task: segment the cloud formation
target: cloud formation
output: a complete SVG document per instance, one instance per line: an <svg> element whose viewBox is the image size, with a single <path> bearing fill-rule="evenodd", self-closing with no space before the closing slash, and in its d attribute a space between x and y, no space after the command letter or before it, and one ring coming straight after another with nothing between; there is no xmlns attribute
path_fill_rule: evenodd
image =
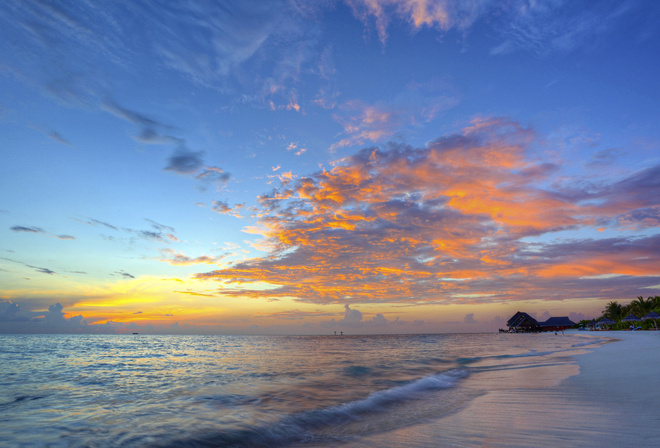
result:
<svg viewBox="0 0 660 448"><path fill-rule="evenodd" d="M22 265L31 269L33 269L37 272L50 275L56 274L56 272L48 268L35 266L30 264L19 261L4 257L0 257L0 259L2 259L14 263Z"/></svg>
<svg viewBox="0 0 660 448"><path fill-rule="evenodd" d="M113 230L120 230L115 226L106 222L98 220L91 218L86 222L89 224L95 226L99 225Z"/></svg>
<svg viewBox="0 0 660 448"><path fill-rule="evenodd" d="M425 0L346 0L354 15L364 23L367 28L374 26L381 42L387 44L388 30L393 23L404 22L415 32L427 27L445 34L453 30L464 35L478 22L487 17L499 42L491 49L491 54L504 54L519 50L530 51L537 54L547 54L553 52L569 52L578 48L593 47L598 39L612 31L624 18L635 12L636 5L632 2L604 1L586 8L581 1L569 2L550 0L531 1L519 0L504 2L496 0L463 0L447 1Z"/></svg>
<svg viewBox="0 0 660 448"><path fill-rule="evenodd" d="M65 103L88 107L106 94L113 80L107 79L108 67L139 67L142 63L158 65L198 84L235 97L235 102L274 109L299 109L297 85L304 74L317 74L318 97L314 102L322 107L334 108L338 92L333 81L335 73L331 48L318 49L323 19L339 2L307 2L243 0L175 5L134 0L130 5L109 3L102 8L84 3L54 5L36 0L24 0L22 8L3 8L0 12L0 24L6 36L4 46L15 45L20 51L5 51L4 66L19 77L39 84L46 93ZM637 2L608 0L586 7L582 1L569 2L554 0L514 0L503 2L496 0L343 0L357 18L369 33L373 28L385 46L391 27L401 25L414 32L427 28L442 35L454 31L463 39L478 25L488 26L486 33L493 40L491 53L497 55L522 50L543 54L593 47L631 16L641 12ZM148 144L158 142L170 132L167 125L106 100L105 109L141 127L137 139ZM63 143L69 142L54 132L51 137ZM262 76L251 76L258 68Z"/></svg>
<svg viewBox="0 0 660 448"><path fill-rule="evenodd" d="M319 25L315 19L328 7L322 4L304 2L244 0L175 5L163 2L134 1L130 5L109 3L100 8L96 5L83 3L54 5L36 0L26 0L20 8L9 7L0 10L0 25L6 38L0 44L0 51L11 45L13 51L4 51L3 67L20 77L41 86L45 93L69 105L88 107L104 96L115 80L108 78L111 68L140 67L144 64L156 65L194 83L234 97L235 101L264 108L286 109L299 108L295 86L302 73L318 63L316 52ZM159 143L165 135L162 124L143 114L133 112L109 101L104 107L116 115L141 127L137 140L147 143ZM257 68L263 72L263 77L250 75Z"/></svg>
<svg viewBox="0 0 660 448"><path fill-rule="evenodd" d="M58 235L52 234L39 227L33 226L19 226L17 225L10 227L10 230L17 232L33 233L37 234L41 234L48 237L55 238L63 240L75 240L75 237L66 234Z"/></svg>
<svg viewBox="0 0 660 448"><path fill-rule="evenodd" d="M38 233L45 233L44 230L38 227L32 226L13 226L9 229L16 232Z"/></svg>
<svg viewBox="0 0 660 448"><path fill-rule="evenodd" d="M48 132L48 137L62 144L66 145L71 146L71 142L64 137L59 133L56 131L52 130Z"/></svg>
<svg viewBox="0 0 660 448"><path fill-rule="evenodd" d="M362 319L363 318L362 314L359 310L353 309L350 308L349 304L345 304L345 312L343 320L344 323L355 324L359 323Z"/></svg>
<svg viewBox="0 0 660 448"><path fill-rule="evenodd" d="M167 159L167 165L162 169L184 175L190 175L197 179L202 181L205 189L207 184L212 183L223 185L229 180L230 174L217 167L211 166L206 166L202 151L193 151L188 148L186 140L172 134L179 131L176 127L162 123L157 120L119 105L113 99L108 99L103 104L103 108L114 115L136 125L140 129L135 139L146 144L170 145L175 147L172 153Z"/></svg>
<svg viewBox="0 0 660 448"><path fill-rule="evenodd" d="M2 301L0 304L0 322L29 322L32 318L31 314L22 310L19 305L10 301Z"/></svg>
<svg viewBox="0 0 660 448"><path fill-rule="evenodd" d="M274 318L288 320L304 320L308 318L315 318L320 317L333 316L337 314L335 313L324 312L318 311L302 311L296 309L292 310L270 313L261 313L257 315L257 317Z"/></svg>
<svg viewBox="0 0 660 448"><path fill-rule="evenodd" d="M201 255L197 257L191 257L171 249L162 249L161 252L164 256L159 260L169 263L169 264L183 266L199 264L215 264L220 262L226 256L213 256Z"/></svg>
<svg viewBox="0 0 660 448"><path fill-rule="evenodd" d="M168 165L163 169L176 172L180 174L191 174L196 172L203 166L203 162L200 152L193 152L184 148L180 148L175 151L173 155L168 158Z"/></svg>
<svg viewBox="0 0 660 448"><path fill-rule="evenodd" d="M382 101L371 105L358 101L349 101L338 107L333 117L342 127L344 131L344 138L330 146L331 151L346 147L385 142L400 132L429 122L442 113L458 104L458 96L449 86L438 80L434 80L428 83L412 83L391 101Z"/></svg>
<svg viewBox="0 0 660 448"><path fill-rule="evenodd" d="M233 216L239 218L241 217L240 211L245 207L245 203L235 204L234 206L230 206L226 201L217 200L212 202L211 209L216 212L222 214Z"/></svg>
<svg viewBox="0 0 660 448"><path fill-rule="evenodd" d="M74 316L67 318L63 311L63 306L59 303L48 306L48 311L29 311L25 310L19 305L10 301L2 301L0 304L0 333L76 333L82 331L88 326L82 315Z"/></svg>
<svg viewBox="0 0 660 448"><path fill-rule="evenodd" d="M118 117L134 124L139 127L140 131L136 137L137 140L143 143L157 144L170 143L180 143L179 139L168 134L166 134L176 129L175 127L161 123L154 119L142 114L128 109L119 105L113 99L108 99L103 103L102 107L107 111Z"/></svg>
<svg viewBox="0 0 660 448"><path fill-rule="evenodd" d="M660 212L660 185L657 181L658 166L614 180L602 179L596 183L576 183L566 186L555 180L560 168L535 157L536 132L509 120L498 118L477 118L458 133L439 138L420 148L397 144L364 149L338 162L333 168L287 181L261 198L262 246L270 249L266 256L236 263L227 268L198 274L196 278L218 280L224 285L216 293L223 295L279 298L288 296L304 302L325 303L403 302L408 303L471 303L529 299L526 292L533 289L544 299L563 299L583 297L610 297L636 287L651 286L660 260L660 234L633 232L629 229L647 229ZM589 229L593 236L570 240L554 239L554 233ZM619 236L598 238L596 228L603 226L622 232ZM612 273L620 276L613 291L611 279L596 276ZM273 285L275 289L250 288L263 282Z"/></svg>

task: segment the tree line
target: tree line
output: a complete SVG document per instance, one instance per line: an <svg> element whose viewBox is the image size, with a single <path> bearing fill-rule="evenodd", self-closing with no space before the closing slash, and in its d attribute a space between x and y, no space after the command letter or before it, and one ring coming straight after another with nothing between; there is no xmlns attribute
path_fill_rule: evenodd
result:
<svg viewBox="0 0 660 448"><path fill-rule="evenodd" d="M631 324L627 322L622 322L622 319L632 314L641 319L644 316L652 311L660 313L660 296L649 297L645 300L642 296L638 296L635 300L626 305L622 305L616 301L611 301L607 304L600 317L595 320L597 321L605 317L617 323L611 326L612 329L625 329ZM653 320L635 322L635 326L640 326L645 329L655 328ZM586 320L579 323L586 326L590 321Z"/></svg>

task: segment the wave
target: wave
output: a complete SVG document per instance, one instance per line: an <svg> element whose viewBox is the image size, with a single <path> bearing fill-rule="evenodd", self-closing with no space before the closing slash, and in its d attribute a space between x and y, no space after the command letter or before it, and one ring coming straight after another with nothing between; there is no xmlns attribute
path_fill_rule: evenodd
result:
<svg viewBox="0 0 660 448"><path fill-rule="evenodd" d="M425 377L404 385L371 393L367 398L323 409L318 409L284 417L276 423L258 426L237 428L203 436L198 438L173 440L163 445L157 445L163 447L280 447L292 444L309 442L326 443L344 441L360 434L350 429L352 423L360 423L360 428L378 428L378 422L368 423L377 415L390 412L393 407L426 398L430 392L451 388L469 374L461 368Z"/></svg>
<svg viewBox="0 0 660 448"><path fill-rule="evenodd" d="M571 347L573 348L589 346L597 346L604 343L609 342L613 339L610 337L595 337L585 342L584 342L573 344Z"/></svg>
<svg viewBox="0 0 660 448"><path fill-rule="evenodd" d="M538 351L533 349L525 353L509 354L487 356L467 357L458 358L456 361L459 365L467 365L486 360L501 360L519 358L536 357L540 357L562 353L569 353L570 349L592 345L597 345L607 341L608 339L597 339L589 341L573 344L567 348L562 348L555 350Z"/></svg>
<svg viewBox="0 0 660 448"><path fill-rule="evenodd" d="M466 365L475 363L481 361L493 359L501 360L517 358L524 358L529 357L544 356L549 355L560 352L562 350L541 352L532 350L526 353L513 354L499 355L488 356L474 357L470 357L458 358L456 362L461 365Z"/></svg>

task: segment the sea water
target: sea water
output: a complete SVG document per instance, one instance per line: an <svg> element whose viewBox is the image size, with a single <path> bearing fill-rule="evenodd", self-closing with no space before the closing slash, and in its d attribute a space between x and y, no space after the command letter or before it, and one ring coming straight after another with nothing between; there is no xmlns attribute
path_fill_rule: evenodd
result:
<svg viewBox="0 0 660 448"><path fill-rule="evenodd" d="M586 340L578 335L438 334L430 335L317 336L54 335L0 335L0 446L15 447L312 447L335 446L364 437L439 419L459 410L485 391L473 386L480 373L572 364L571 354L598 340Z"/></svg>

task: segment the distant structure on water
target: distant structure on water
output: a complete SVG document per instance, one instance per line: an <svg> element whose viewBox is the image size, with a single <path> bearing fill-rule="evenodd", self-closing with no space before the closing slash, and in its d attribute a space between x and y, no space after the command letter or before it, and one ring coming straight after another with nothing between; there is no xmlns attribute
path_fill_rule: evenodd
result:
<svg viewBox="0 0 660 448"><path fill-rule="evenodd" d="M511 333L529 333L552 332L563 331L572 327L576 324L567 317L552 317L544 322L539 322L527 313L519 311L507 321L508 332ZM500 332L507 332L506 330L500 330Z"/></svg>

